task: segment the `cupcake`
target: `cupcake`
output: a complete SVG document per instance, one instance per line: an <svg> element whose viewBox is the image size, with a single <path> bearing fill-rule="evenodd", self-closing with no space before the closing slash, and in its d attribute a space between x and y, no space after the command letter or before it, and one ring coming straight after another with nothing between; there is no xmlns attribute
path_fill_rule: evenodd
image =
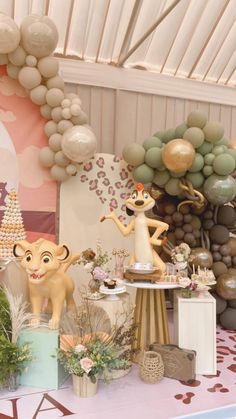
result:
<svg viewBox="0 0 236 419"><path fill-rule="evenodd" d="M105 285L109 288L107 289L114 289L116 285L116 281L112 280L108 281L107 280L107 285Z"/></svg>

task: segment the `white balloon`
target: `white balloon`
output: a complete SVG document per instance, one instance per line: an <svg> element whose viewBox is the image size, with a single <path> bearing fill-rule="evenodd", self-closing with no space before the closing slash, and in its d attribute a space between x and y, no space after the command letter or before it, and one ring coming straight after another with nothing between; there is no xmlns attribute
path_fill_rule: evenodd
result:
<svg viewBox="0 0 236 419"><path fill-rule="evenodd" d="M97 143L96 138L93 132L89 128L82 126L75 126L65 131L62 137L62 149L65 155L70 159L75 162L79 163L84 162L90 159L95 154L96 150Z"/></svg>

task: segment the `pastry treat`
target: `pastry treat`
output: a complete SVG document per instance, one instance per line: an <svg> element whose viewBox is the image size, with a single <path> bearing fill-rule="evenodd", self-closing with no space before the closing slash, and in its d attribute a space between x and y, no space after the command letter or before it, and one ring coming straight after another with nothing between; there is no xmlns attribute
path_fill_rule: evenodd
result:
<svg viewBox="0 0 236 419"><path fill-rule="evenodd" d="M107 285L105 285L109 288L107 289L114 289L116 286L116 281L112 280L108 280L110 281L107 281Z"/></svg>

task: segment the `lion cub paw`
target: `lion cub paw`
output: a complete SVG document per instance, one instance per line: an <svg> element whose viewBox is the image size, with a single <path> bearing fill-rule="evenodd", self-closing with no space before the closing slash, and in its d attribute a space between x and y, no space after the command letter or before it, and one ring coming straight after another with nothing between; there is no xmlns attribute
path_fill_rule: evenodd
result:
<svg viewBox="0 0 236 419"><path fill-rule="evenodd" d="M51 318L49 321L49 328L55 330L55 329L59 329L59 319L55 318Z"/></svg>

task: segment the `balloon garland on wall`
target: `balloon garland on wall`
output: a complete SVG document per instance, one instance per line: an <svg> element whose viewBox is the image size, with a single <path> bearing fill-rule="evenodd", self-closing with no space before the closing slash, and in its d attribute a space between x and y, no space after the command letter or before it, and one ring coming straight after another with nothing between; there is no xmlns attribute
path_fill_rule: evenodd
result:
<svg viewBox="0 0 236 419"><path fill-rule="evenodd" d="M32 15L23 19L20 30L14 20L4 14L0 13L0 65L6 64L7 74L12 78L17 80L28 92L32 102L40 107L40 113L47 121L44 127L44 131L48 138L48 146L40 149L40 161L42 165L50 170L52 178L61 183L77 173L77 165L90 159L96 151L96 138L91 128L87 123L87 117L81 106L81 101L77 94L64 92L64 82L59 73L59 61L51 55L56 47L58 40L58 32L54 23L49 17Z"/></svg>
<svg viewBox="0 0 236 419"><path fill-rule="evenodd" d="M236 330L236 237L229 233L236 233L236 183L235 179L236 171L236 149L230 147L229 142L224 136L224 128L217 122L208 122L206 114L198 109L189 114L186 121L174 129L169 129L164 132L158 132L144 141L142 145L136 143L128 144L123 148L123 156L126 162L133 166L133 176L135 181L145 183L152 183L151 192L156 199L157 204L153 213L171 226L167 235L170 248L185 242L192 248L193 264L202 268L212 269L217 279L217 283L214 295L217 303L217 311L222 325L226 328ZM160 255L163 260L168 260L166 255L162 250Z"/></svg>

